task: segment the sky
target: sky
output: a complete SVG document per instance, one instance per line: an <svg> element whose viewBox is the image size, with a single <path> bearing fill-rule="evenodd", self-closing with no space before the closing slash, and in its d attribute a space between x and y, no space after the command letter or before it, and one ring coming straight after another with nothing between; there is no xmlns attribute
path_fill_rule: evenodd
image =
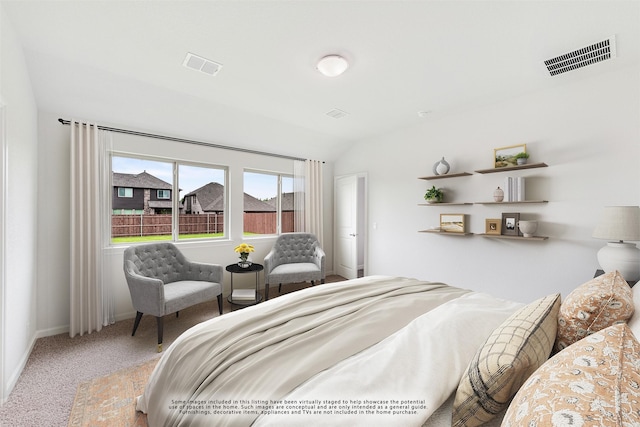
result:
<svg viewBox="0 0 640 427"><path fill-rule="evenodd" d="M112 156L112 170L117 173L138 174L144 171L168 183L172 184L172 163L126 157ZM224 185L225 170L185 165L179 165L179 186L181 190L179 194L180 199L190 192L210 182L217 182ZM277 192L277 179L275 175L244 172L244 184L245 192L261 200L275 197ZM284 180L283 187L284 192L293 192L292 180Z"/></svg>

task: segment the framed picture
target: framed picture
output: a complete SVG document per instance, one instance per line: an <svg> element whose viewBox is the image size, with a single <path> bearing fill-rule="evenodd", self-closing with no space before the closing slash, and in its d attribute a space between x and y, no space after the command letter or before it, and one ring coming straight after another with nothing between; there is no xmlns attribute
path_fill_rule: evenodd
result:
<svg viewBox="0 0 640 427"><path fill-rule="evenodd" d="M464 233L466 228L465 225L465 214L440 214L440 230L443 232Z"/></svg>
<svg viewBox="0 0 640 427"><path fill-rule="evenodd" d="M520 217L520 213L502 213L501 230L501 234L504 235L520 236L522 235L519 231L518 224Z"/></svg>
<svg viewBox="0 0 640 427"><path fill-rule="evenodd" d="M485 222L485 233L488 234L495 234L500 235L502 226L501 228L502 223L501 219L497 218L499 219L486 219Z"/></svg>
<svg viewBox="0 0 640 427"><path fill-rule="evenodd" d="M516 154L522 152L526 152L526 144L519 145L504 147L494 149L494 168L508 167L517 165Z"/></svg>

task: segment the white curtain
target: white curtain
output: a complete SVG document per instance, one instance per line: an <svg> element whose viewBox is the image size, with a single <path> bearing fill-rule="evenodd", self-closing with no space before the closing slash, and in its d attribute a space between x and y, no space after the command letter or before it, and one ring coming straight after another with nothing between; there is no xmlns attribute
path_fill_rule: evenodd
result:
<svg viewBox="0 0 640 427"><path fill-rule="evenodd" d="M70 331L70 337L98 331L104 326L114 322L114 310L105 261L105 240L110 237L109 197L103 193L110 190L110 169L108 153L111 145L111 134L98 129L97 125L72 121L70 125L71 131L71 211L70 216L71 234Z"/></svg>
<svg viewBox="0 0 640 427"><path fill-rule="evenodd" d="M323 245L323 186L322 161L306 160L304 161L295 161L294 168L294 195L295 231L303 231L315 234L321 246Z"/></svg>
<svg viewBox="0 0 640 427"><path fill-rule="evenodd" d="M294 179L293 183L294 199L294 231L302 232L305 231L304 209L305 199L305 161L301 160L294 160Z"/></svg>

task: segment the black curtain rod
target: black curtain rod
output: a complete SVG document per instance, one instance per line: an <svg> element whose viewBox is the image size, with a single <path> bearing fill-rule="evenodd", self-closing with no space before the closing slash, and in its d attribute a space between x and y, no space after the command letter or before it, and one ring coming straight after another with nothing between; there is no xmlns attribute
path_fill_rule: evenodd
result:
<svg viewBox="0 0 640 427"><path fill-rule="evenodd" d="M177 142L186 143L205 146L248 153L295 160L305 160L305 159L296 157L248 149L222 145L204 142L173 137L163 135L153 134L129 130L103 126L97 125L98 129L103 130L126 134L153 138ZM58 121L64 125L70 125L70 120L65 120L59 117Z"/></svg>

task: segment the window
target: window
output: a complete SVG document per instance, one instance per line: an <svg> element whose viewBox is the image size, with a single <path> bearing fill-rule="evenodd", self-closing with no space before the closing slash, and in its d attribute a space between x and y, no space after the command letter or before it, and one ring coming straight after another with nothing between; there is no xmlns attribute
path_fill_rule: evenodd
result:
<svg viewBox="0 0 640 427"><path fill-rule="evenodd" d="M133 188L129 188L119 187L118 190L118 197L122 197L131 198L133 197Z"/></svg>
<svg viewBox="0 0 640 427"><path fill-rule="evenodd" d="M183 194L181 202L181 211L178 229L179 239L224 237L227 192L225 183L226 179L226 169L219 168L180 164L178 168L178 178L181 195Z"/></svg>
<svg viewBox="0 0 640 427"><path fill-rule="evenodd" d="M225 187L226 169L218 167L198 165L188 165L170 161L112 155L112 185L115 190L112 199L112 215L111 238L112 243L134 242L157 240L173 240L174 233L178 239L219 238L225 236L225 226L224 221L227 195ZM178 172L174 184L174 170ZM178 195L176 200L171 195ZM177 192L173 188L180 188Z"/></svg>
<svg viewBox="0 0 640 427"><path fill-rule="evenodd" d="M267 235L293 231L293 176L251 171L244 171L244 235Z"/></svg>
<svg viewBox="0 0 640 427"><path fill-rule="evenodd" d="M294 180L292 176L281 176L281 189L280 193L281 197L281 207L280 211L281 225L281 233L291 232L295 231L294 208L294 193L293 189L294 185Z"/></svg>

